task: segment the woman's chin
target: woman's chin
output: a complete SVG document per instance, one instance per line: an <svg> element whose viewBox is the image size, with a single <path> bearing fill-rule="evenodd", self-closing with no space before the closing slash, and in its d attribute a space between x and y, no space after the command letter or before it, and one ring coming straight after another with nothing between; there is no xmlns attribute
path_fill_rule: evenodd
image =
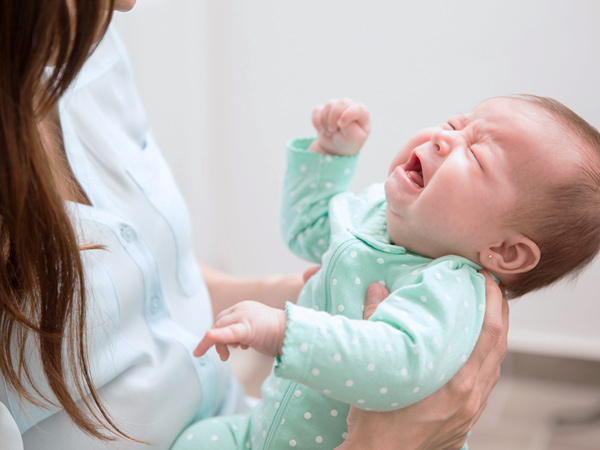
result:
<svg viewBox="0 0 600 450"><path fill-rule="evenodd" d="M136 0L115 0L114 7L115 11L119 11L124 12L129 11L135 6L136 2Z"/></svg>

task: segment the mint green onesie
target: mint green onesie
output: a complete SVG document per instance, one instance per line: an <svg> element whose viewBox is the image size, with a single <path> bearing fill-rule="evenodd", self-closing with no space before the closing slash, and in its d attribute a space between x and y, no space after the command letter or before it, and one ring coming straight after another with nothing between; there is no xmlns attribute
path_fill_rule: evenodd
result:
<svg viewBox="0 0 600 450"><path fill-rule="evenodd" d="M181 434L174 448L178 450L199 449L333 449L344 441L347 431L346 418L350 405L367 410L390 411L415 403L438 389L457 372L470 355L481 329L485 306L484 279L475 263L458 256L447 256L433 260L410 252L397 245L391 245L386 231L385 202L382 184L373 185L358 195L348 192L358 157L337 157L307 152L311 139L295 139L288 144L288 169L283 193L282 228L284 237L293 251L307 260L322 264L322 269L308 281L296 304L287 303L288 322L282 355L276 360L273 371L262 387L263 399L248 416L209 419L191 426ZM366 290L375 281L383 285L391 292L369 320L362 320Z"/></svg>

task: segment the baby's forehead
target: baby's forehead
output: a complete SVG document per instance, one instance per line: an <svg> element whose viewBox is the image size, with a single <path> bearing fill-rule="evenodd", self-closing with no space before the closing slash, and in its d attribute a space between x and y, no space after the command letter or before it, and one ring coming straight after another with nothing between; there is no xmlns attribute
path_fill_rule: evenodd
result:
<svg viewBox="0 0 600 450"><path fill-rule="evenodd" d="M533 173L541 173L559 179L572 175L573 161L581 159L581 153L573 141L570 130L556 117L526 99L502 97L487 100L478 105L468 117L473 128L474 140L491 142L490 147L493 151L499 152L510 162L512 169L526 179L531 179Z"/></svg>
<svg viewBox="0 0 600 450"><path fill-rule="evenodd" d="M564 138L567 134L562 123L555 117L537 105L525 99L506 97L495 97L482 102L469 113L464 115L465 125L471 124L480 134L499 139L508 139L512 141L520 141L532 139L551 138L555 140Z"/></svg>
<svg viewBox="0 0 600 450"><path fill-rule="evenodd" d="M526 117L539 120L552 118L546 114L536 105L524 99L507 97L496 97L487 99L480 103L469 113L464 116L469 120L472 121L478 118L497 119L510 119Z"/></svg>

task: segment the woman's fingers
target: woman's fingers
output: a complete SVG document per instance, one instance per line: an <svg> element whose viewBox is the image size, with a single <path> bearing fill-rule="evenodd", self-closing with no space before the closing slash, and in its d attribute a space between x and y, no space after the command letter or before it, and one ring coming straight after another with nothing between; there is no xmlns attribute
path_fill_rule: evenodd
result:
<svg viewBox="0 0 600 450"><path fill-rule="evenodd" d="M503 296L502 303L502 330L494 346L483 363L478 378L481 380L487 380L487 383L483 384L482 394L482 398L487 400L488 397L500 378L500 365L506 355L507 349L507 337L509 325L509 309L507 299Z"/></svg>
<svg viewBox="0 0 600 450"><path fill-rule="evenodd" d="M302 278L305 283L316 273L320 270L321 266L313 266L315 267L311 267L304 272L302 276Z"/></svg>
<svg viewBox="0 0 600 450"><path fill-rule="evenodd" d="M502 291L487 272L483 271L482 273L486 278L486 312L480 336L473 351L465 364L453 378L448 382L447 387L453 392L453 396L457 398L463 398L463 405L460 409L460 415L467 424L467 431L477 421L484 409L489 395L499 379L500 365L506 353L506 344L508 329L508 303Z"/></svg>
<svg viewBox="0 0 600 450"><path fill-rule="evenodd" d="M486 293L486 310L481 333L474 349L466 364L476 367L482 367L485 361L503 335L506 336L508 326L505 323L505 317L503 312L506 301L498 285L497 285L486 270L481 272L486 279L485 289Z"/></svg>
<svg viewBox="0 0 600 450"><path fill-rule="evenodd" d="M370 318L375 311L377 307L383 300L389 296L389 292L384 286L379 283L373 283L368 287L367 291L364 310L364 319L367 320Z"/></svg>

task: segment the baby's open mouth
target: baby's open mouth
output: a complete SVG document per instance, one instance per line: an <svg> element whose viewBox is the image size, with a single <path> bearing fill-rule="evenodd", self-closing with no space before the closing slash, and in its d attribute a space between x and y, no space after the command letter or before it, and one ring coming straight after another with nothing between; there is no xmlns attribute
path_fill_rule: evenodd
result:
<svg viewBox="0 0 600 450"><path fill-rule="evenodd" d="M424 182L421 164L420 160L414 151L410 157L408 162L404 165L404 169L407 177L411 182L421 189L424 187Z"/></svg>

